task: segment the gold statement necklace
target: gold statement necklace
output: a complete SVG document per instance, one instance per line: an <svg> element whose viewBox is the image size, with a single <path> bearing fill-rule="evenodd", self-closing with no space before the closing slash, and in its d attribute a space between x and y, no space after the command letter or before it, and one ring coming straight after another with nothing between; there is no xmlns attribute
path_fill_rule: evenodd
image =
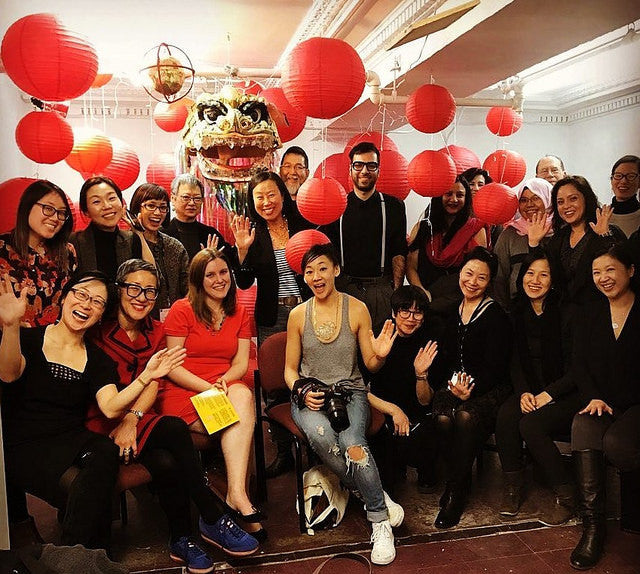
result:
<svg viewBox="0 0 640 574"><path fill-rule="evenodd" d="M267 223L267 227L272 239L273 247L276 249L280 249L284 248L289 238L288 224L286 219L284 215L282 217L282 223L272 226Z"/></svg>
<svg viewBox="0 0 640 574"><path fill-rule="evenodd" d="M339 311L341 304L341 298L339 298L335 308L335 316L333 321L329 320L319 323L317 319L317 310L316 301L315 297L312 301L312 325L317 338L322 342L331 342L335 337L337 328Z"/></svg>

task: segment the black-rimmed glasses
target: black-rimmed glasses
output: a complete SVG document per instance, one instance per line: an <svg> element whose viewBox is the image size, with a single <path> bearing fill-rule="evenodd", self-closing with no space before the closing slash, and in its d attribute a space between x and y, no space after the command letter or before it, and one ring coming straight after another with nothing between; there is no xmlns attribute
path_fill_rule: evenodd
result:
<svg viewBox="0 0 640 574"><path fill-rule="evenodd" d="M424 311L422 310L403 309L399 309L397 313L402 319L407 319L411 316L413 316L415 320L422 320L424 317Z"/></svg>
<svg viewBox="0 0 640 574"><path fill-rule="evenodd" d="M70 290L73 294L77 300L84 303L89 302L90 305L97 310L101 311L105 309L106 305L106 301L100 297L96 297L91 295L85 290L73 287Z"/></svg>
<svg viewBox="0 0 640 574"><path fill-rule="evenodd" d="M625 180L630 183L634 181L639 177L639 173L629 173L625 174L619 173L614 173L611 177L613 180L620 181L623 179L627 179Z"/></svg>
<svg viewBox="0 0 640 574"><path fill-rule="evenodd" d="M141 206L142 207L148 211L151 212L159 211L161 214L165 214L169 211L169 207L166 205L161 205L149 203L142 203Z"/></svg>
<svg viewBox="0 0 640 574"><path fill-rule="evenodd" d="M361 171L366 167L369 172L376 172L379 168L379 164L376 162L370 162L354 161L351 165L352 169L357 172Z"/></svg>
<svg viewBox="0 0 640 574"><path fill-rule="evenodd" d="M40 207L44 216L49 217L56 216L59 221L65 221L69 218L70 214L67 209L57 209L50 205L37 202L35 203Z"/></svg>
<svg viewBox="0 0 640 574"><path fill-rule="evenodd" d="M148 288L144 288L134 283L124 283L116 283L117 287L125 288L128 296L132 298L138 298L141 293L144 293L145 300L151 301L155 301L158 296L158 289L149 287Z"/></svg>

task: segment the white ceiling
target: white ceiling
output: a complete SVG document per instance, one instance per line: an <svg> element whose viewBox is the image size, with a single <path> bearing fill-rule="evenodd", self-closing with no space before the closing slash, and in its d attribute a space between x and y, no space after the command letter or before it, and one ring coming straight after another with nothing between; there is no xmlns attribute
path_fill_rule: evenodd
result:
<svg viewBox="0 0 640 574"><path fill-rule="evenodd" d="M389 90L396 78L399 94L406 95L422 84L432 80L449 88L456 97L480 96L502 97L495 84L518 73L524 80L525 107L563 111L601 99L640 89L640 51L637 31L631 41L615 42L633 21L640 21L639 0L485 0L445 30L389 51L384 50L414 21L460 4L465 0L193 0L186 3L163 0L113 0L100 2L75 0L0 0L0 36L16 19L33 12L57 12L68 27L88 36L99 52L101 72L113 73L125 80L119 84L119 95L146 101L145 93L126 78L134 77L145 52L161 42L177 45L189 55L197 72L205 72L226 65L274 70L286 51L302 39L317 35L335 36L350 42L364 58L366 68L375 70ZM357 107L330 125L338 129L365 123L379 108L366 100L366 93ZM112 98L117 80L113 80L105 89L106 99ZM580 55L564 63L555 63L590 50L596 49L587 57Z"/></svg>

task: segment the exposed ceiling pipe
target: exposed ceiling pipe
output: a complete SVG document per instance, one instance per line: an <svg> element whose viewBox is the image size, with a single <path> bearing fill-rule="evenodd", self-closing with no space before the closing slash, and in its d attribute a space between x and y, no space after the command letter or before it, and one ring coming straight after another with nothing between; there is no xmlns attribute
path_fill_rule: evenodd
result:
<svg viewBox="0 0 640 574"><path fill-rule="evenodd" d="M200 70L196 72L195 76L207 79L226 78L277 78L281 77L281 71L274 68L240 68L227 65L228 66L210 68L204 71Z"/></svg>

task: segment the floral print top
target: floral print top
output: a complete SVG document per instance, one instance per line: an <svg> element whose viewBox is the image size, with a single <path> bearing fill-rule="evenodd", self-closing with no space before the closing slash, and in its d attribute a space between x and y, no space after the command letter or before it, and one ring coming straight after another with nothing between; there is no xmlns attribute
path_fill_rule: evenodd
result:
<svg viewBox="0 0 640 574"><path fill-rule="evenodd" d="M54 323L59 317L61 308L60 303L62 288L68 280L70 275L77 267L77 259L75 250L71 244L66 244L69 251L69 273L62 272L48 253L42 254L30 248L28 257L26 261L17 253L11 244L11 233L0 235L0 275L9 274L17 295L23 287L27 286L27 310L22 322L23 326L35 327L48 325Z"/></svg>

